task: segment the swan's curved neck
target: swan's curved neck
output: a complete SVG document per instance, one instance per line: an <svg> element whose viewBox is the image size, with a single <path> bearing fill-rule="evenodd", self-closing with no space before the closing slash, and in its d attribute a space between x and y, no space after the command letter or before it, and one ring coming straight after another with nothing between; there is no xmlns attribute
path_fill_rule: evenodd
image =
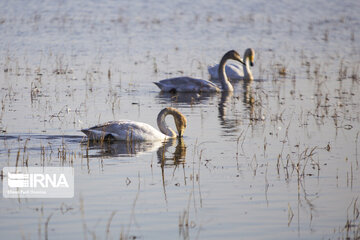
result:
<svg viewBox="0 0 360 240"><path fill-rule="evenodd" d="M225 71L225 65L227 60L229 60L230 59L226 56L225 56L221 59L218 70L218 74L222 89L222 91L232 92L233 91L233 87L229 81Z"/></svg>
<svg viewBox="0 0 360 240"><path fill-rule="evenodd" d="M246 52L244 56L244 59L245 65L243 65L244 79L245 80L253 80L253 76L251 71L250 68L250 64L251 60L250 58L251 56Z"/></svg>
<svg viewBox="0 0 360 240"><path fill-rule="evenodd" d="M167 125L165 119L168 114L174 115L166 109L163 109L159 114L157 118L157 123L159 128L161 132L170 138L176 138L177 136L176 132L173 130Z"/></svg>

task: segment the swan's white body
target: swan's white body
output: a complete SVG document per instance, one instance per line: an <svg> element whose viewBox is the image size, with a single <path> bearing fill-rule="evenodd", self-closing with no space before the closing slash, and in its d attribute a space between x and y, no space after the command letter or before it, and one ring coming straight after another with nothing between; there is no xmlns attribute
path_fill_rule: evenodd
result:
<svg viewBox="0 0 360 240"><path fill-rule="evenodd" d="M160 131L156 129L150 125L145 123L128 120L110 121L103 124L100 124L93 127L80 130L86 134L89 139L94 140L100 140L104 139L124 141L152 141L163 140L171 138L174 138L178 136L182 136L184 130L186 126L186 118L177 110L173 108L164 108L159 114L157 120L158 126ZM176 132L169 127L168 127L165 121L165 117L170 114L173 115L178 132L178 134L174 133Z"/></svg>
<svg viewBox="0 0 360 240"><path fill-rule="evenodd" d="M229 78L233 80L238 80L243 79L244 76L243 71L244 73L242 65L234 63L228 63L230 64L226 64L225 69L226 74L228 77ZM218 64L208 67L208 71L212 79L218 79L219 77L218 72L219 64Z"/></svg>
<svg viewBox="0 0 360 240"><path fill-rule="evenodd" d="M162 80L154 83L163 91L166 92L212 92L229 91L233 91L233 88L226 75L225 70L225 64L227 60L235 60L240 62L244 64L239 54L236 51L232 50L225 54L222 58L220 62L220 68L218 68L218 76L220 76L221 89L215 84L207 80L199 79L188 77L179 77Z"/></svg>
<svg viewBox="0 0 360 240"><path fill-rule="evenodd" d="M159 82L153 82L164 92L219 92L220 90L217 85L207 80L199 79L188 77L175 77L177 78L173 78L162 80Z"/></svg>
<svg viewBox="0 0 360 240"><path fill-rule="evenodd" d="M110 121L103 124L100 124L87 129L80 130L87 135L90 140L97 140L104 139L108 136L109 138L110 136L116 140L129 141L150 141L163 140L169 137L159 131L150 125L145 123L128 120L121 120L117 121Z"/></svg>
<svg viewBox="0 0 360 240"><path fill-rule="evenodd" d="M254 59L255 53L253 49L250 48L245 50L244 56L244 60L245 64L243 65L238 64L234 63L226 64L225 68L225 72L228 77L233 80L253 80L253 76L249 66L253 66ZM212 79L218 79L219 77L218 71L219 67L219 64L216 64L216 65L208 67L208 71Z"/></svg>

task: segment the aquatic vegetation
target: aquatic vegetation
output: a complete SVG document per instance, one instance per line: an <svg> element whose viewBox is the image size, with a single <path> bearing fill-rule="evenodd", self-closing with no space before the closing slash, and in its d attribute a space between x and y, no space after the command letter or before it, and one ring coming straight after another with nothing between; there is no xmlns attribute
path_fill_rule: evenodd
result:
<svg viewBox="0 0 360 240"><path fill-rule="evenodd" d="M0 166L73 166L76 174L76 190L74 199L1 199L2 217L9 220L0 229L4 238L51 239L57 237L82 239L173 239L266 238L270 235L278 239L300 238L359 239L359 149L360 95L358 38L355 26L359 25L358 9L353 3L341 4L335 1L336 10L320 1L313 2L312 6L318 10L316 16L308 8L300 8L298 4L276 3L255 9L251 2L240 5L234 2L213 3L130 2L122 6L105 2L93 2L85 7L80 3L62 1L55 4L29 4L20 9L17 2L8 2L1 9L0 26L2 30L0 69ZM256 68L252 68L254 81L233 81L234 92L230 94L219 93L169 94L159 93L153 82L181 74L208 79L207 66L218 60L219 52L227 52L226 46L240 50L250 46L256 49ZM102 137L98 142L87 141L79 130L108 120L135 119L157 125L152 115L167 107L177 108L187 116L189 123L184 139L155 144L133 142L115 144ZM299 14L291 14L296 7ZM0 173L1 181L7 177Z"/></svg>

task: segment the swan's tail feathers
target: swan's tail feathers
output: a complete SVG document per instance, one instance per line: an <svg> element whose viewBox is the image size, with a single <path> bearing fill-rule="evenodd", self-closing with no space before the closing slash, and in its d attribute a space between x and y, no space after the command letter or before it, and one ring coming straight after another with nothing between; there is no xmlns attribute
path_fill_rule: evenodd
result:
<svg viewBox="0 0 360 240"><path fill-rule="evenodd" d="M100 132L95 130L95 131L90 128L86 129L81 129L82 132L86 135L89 140L98 140L102 138L103 136L104 138L104 136L103 132Z"/></svg>
<svg viewBox="0 0 360 240"><path fill-rule="evenodd" d="M87 128L81 129L81 131L89 138L91 138L91 131Z"/></svg>
<svg viewBox="0 0 360 240"><path fill-rule="evenodd" d="M157 86L162 90L162 84L158 82L152 82Z"/></svg>
<svg viewBox="0 0 360 240"><path fill-rule="evenodd" d="M89 129L81 129L81 133L82 131L85 135L89 136L90 132Z"/></svg>

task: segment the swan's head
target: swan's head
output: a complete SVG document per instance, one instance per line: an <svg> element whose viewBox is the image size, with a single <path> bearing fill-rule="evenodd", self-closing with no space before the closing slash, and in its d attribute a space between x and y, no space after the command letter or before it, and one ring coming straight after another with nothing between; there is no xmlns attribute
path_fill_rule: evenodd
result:
<svg viewBox="0 0 360 240"><path fill-rule="evenodd" d="M167 129L166 123L164 126L165 117L170 114L171 115L173 116L178 133L178 137L182 137L185 129L186 127L187 121L184 115L176 109L171 107L166 107L168 108L165 108L161 111L160 112L158 116L158 125L160 129L164 133L165 133L167 132L166 127Z"/></svg>
<svg viewBox="0 0 360 240"><path fill-rule="evenodd" d="M238 61L243 64L245 65L245 64L241 57L240 58L240 54L234 50L231 50L225 54L223 58L227 59L231 59L237 61Z"/></svg>
<svg viewBox="0 0 360 240"><path fill-rule="evenodd" d="M178 132L178 137L182 137L184 133L185 129L187 125L187 121L185 117L185 116L176 109L172 108L173 113L172 114L174 118L176 127Z"/></svg>
<svg viewBox="0 0 360 240"><path fill-rule="evenodd" d="M250 48L246 49L244 56L246 62L247 58L248 60L249 58L250 66L254 66L254 63L255 53L254 49Z"/></svg>

